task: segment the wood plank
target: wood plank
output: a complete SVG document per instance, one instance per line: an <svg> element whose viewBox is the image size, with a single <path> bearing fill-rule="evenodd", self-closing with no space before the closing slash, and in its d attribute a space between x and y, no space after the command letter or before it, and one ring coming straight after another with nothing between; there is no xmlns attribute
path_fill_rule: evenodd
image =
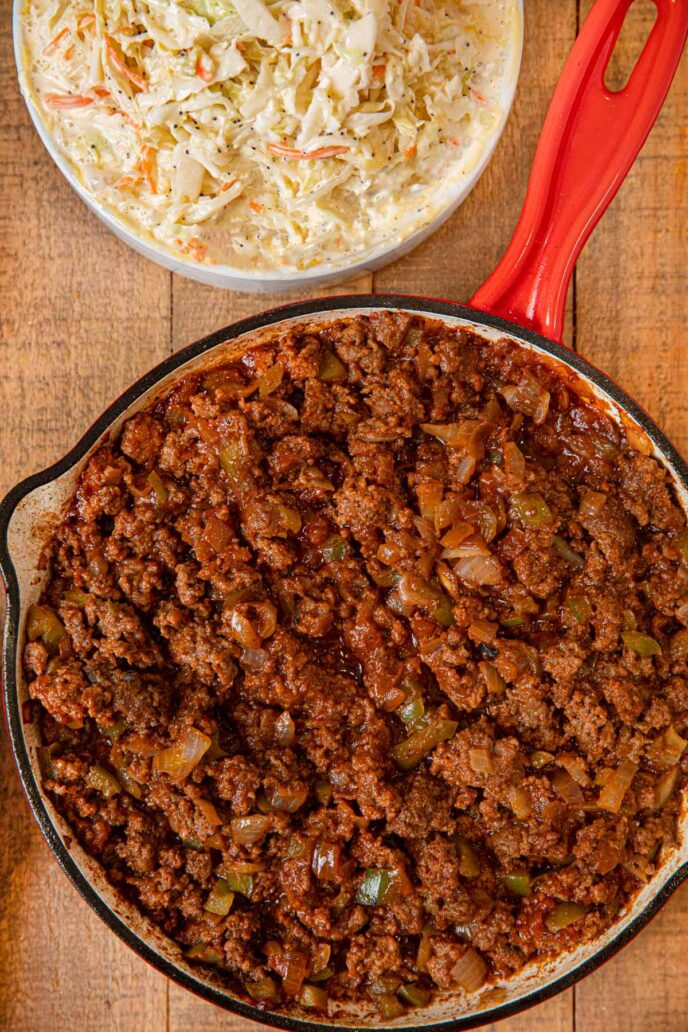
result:
<svg viewBox="0 0 688 1032"><path fill-rule="evenodd" d="M504 252L520 213L535 150L554 89L575 37L577 20L576 0L558 0L555 6L550 0L529 0L526 4L525 46L520 82L512 113L492 161L474 190L454 215L427 241L405 258L375 275L375 292L403 292L466 301L490 273ZM566 337L571 340L571 318Z"/></svg>
<svg viewBox="0 0 688 1032"><path fill-rule="evenodd" d="M688 990L685 960L685 945L688 940L688 885L684 885L660 914L626 949L576 987L575 1027L584 1032L684 1032L688 1024L686 997Z"/></svg>
<svg viewBox="0 0 688 1032"><path fill-rule="evenodd" d="M537 1006L511 1018L485 1027L490 1032L573 1032L573 990L569 990Z"/></svg>
<svg viewBox="0 0 688 1032"><path fill-rule="evenodd" d="M683 452L688 452L688 413L685 402L688 365L685 330L688 305L685 258L688 239L688 134L685 123L688 106L688 55L684 60L659 120L634 168L578 264L577 283L580 294L577 317L578 344L589 358L616 379L647 408ZM636 47L647 27L647 15L636 21L636 33L627 45Z"/></svg>
<svg viewBox="0 0 688 1032"><path fill-rule="evenodd" d="M0 352L1 360L0 491L61 455L123 386L164 354L169 342L170 276L126 249L89 214L55 169L32 128L14 81L10 30L11 4L3 4L0 13L0 99L4 114L0 128ZM167 982L122 945L80 899L58 867L29 815L7 747L0 757L0 869L3 875L0 897L0 1028L19 1032L45 1032L49 1029L132 1032L166 1029Z"/></svg>
<svg viewBox="0 0 688 1032"><path fill-rule="evenodd" d="M577 273L577 335L579 349L638 398L684 453L688 452L688 408L685 401L688 366L685 327L688 320L688 297L685 262L688 218L688 135L684 126L688 102L688 60L685 56L670 96L640 158L580 260ZM688 972L684 962L684 944L688 936L688 887L678 891L660 916L626 950L576 988L576 1027L587 1032L679 1032L687 1027ZM646 35L654 17L651 4L636 4L610 73L618 84ZM587 14L591 0L583 0L581 15Z"/></svg>
<svg viewBox="0 0 688 1032"><path fill-rule="evenodd" d="M204 286L177 276L173 276L173 338L175 350L218 329L225 327L238 320L284 304L311 297L334 296L345 294L362 294L371 293L373 288L373 277L367 273L339 285L314 291L275 293L271 294L227 291Z"/></svg>

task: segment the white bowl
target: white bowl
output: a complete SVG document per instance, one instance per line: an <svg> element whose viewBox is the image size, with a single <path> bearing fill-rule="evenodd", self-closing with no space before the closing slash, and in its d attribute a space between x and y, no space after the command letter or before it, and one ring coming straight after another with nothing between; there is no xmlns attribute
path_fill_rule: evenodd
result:
<svg viewBox="0 0 688 1032"><path fill-rule="evenodd" d="M516 0L516 15L510 52L501 92L501 117L491 133L475 143L469 160L473 162L470 170L438 191L434 199L430 220L419 224L408 220L398 239L355 253L348 258L329 263L325 262L304 271L246 271L227 265L205 265L174 256L159 244L136 233L116 214L87 191L76 175L69 159L48 131L33 96L25 66L20 12L28 0L14 0L13 11L14 50L20 88L34 126L52 159L76 193L116 236L142 255L173 272L209 285L244 291L263 292L311 289L344 281L354 276L373 271L401 257L431 235L463 202L476 184L486 167L502 134L514 99L520 71L523 46L523 0Z"/></svg>

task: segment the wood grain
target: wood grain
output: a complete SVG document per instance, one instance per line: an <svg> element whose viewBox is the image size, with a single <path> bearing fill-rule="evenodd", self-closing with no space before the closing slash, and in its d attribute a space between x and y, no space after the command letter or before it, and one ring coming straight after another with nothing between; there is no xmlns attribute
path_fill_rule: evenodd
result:
<svg viewBox="0 0 688 1032"><path fill-rule="evenodd" d="M63 453L120 389L169 352L242 316L291 299L221 292L174 277L139 258L108 234L77 200L52 165L32 129L15 85L10 49L9 3L0 8L0 102L5 113L0 126L0 379L0 491ZM0 749L0 1031L18 1032L257 1032L260 1027L222 1012L167 982L114 938L77 895L57 867L28 814L4 737ZM688 451L688 413L685 399L688 359L684 330L688 313L685 269L688 149L688 66L685 62L667 106L639 162L580 263L567 334L586 354L613 374L650 409L684 452ZM331 292L410 292L466 300L501 255L518 215L533 154L549 99L589 0L542 0L527 0L527 45L521 82L512 118L490 167L467 202L432 239L394 266ZM635 943L581 985L531 1011L492 1027L502 1032L685 1032L688 979L681 946L688 940L688 888L679 893ZM622 47L626 62L648 22L641 11Z"/></svg>
<svg viewBox="0 0 688 1032"><path fill-rule="evenodd" d="M688 453L688 409L686 390L688 382L686 231L688 224L688 135L685 128L688 109L688 60L685 56L664 109L637 163L579 261L576 276L576 325L578 349L633 394L644 405L684 454ZM685 887L633 944L576 988L576 1027L585 1032L605 1032L617 1028L629 1032L683 1032L688 1026L688 969L680 959L688 939L688 892ZM636 4L627 23L622 49L618 50L608 78L621 85L655 18L652 4ZM588 11L591 0L585 0L582 13Z"/></svg>

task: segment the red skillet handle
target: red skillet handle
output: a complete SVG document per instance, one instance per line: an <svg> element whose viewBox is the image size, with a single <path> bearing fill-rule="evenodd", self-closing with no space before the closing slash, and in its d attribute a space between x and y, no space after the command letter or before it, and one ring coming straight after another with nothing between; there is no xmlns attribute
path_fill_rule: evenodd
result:
<svg viewBox="0 0 688 1032"><path fill-rule="evenodd" d="M606 88L604 80L607 66L632 0L597 0L577 39L554 95L537 151L522 214L512 240L500 264L469 303L474 307L530 328L558 342L562 337L567 291L575 263L592 230L610 204L654 124L674 77L688 32L688 0L654 0L658 14L654 28L624 90L615 93Z"/></svg>

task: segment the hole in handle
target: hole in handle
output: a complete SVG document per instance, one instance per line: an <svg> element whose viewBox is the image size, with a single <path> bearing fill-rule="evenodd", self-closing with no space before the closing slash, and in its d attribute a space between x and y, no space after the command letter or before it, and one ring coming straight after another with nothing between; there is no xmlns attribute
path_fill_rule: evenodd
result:
<svg viewBox="0 0 688 1032"><path fill-rule="evenodd" d="M605 85L612 92L619 92L624 89L646 44L658 16L657 6L651 0L634 0L627 14L605 74Z"/></svg>

